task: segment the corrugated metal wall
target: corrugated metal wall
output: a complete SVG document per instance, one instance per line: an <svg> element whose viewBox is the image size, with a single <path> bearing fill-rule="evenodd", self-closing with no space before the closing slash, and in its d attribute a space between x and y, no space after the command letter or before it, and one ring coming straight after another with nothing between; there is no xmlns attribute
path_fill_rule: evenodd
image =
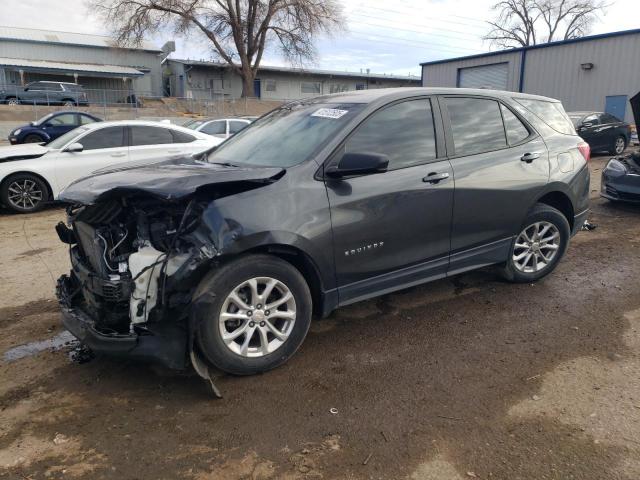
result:
<svg viewBox="0 0 640 480"><path fill-rule="evenodd" d="M623 95L631 97L640 91L640 34L624 35L527 50L525 64L524 92L560 99L568 111L583 110L605 111L606 96ZM522 52L514 52L423 66L423 86L434 87L455 87L457 83L457 76L459 68L493 64L505 61L509 62L508 90L518 91L521 56ZM633 123L631 109L627 102L625 120ZM580 67L584 63L594 63L593 69L585 70Z"/></svg>
<svg viewBox="0 0 640 480"><path fill-rule="evenodd" d="M517 91L519 86L520 52L508 52L502 54L463 60L452 61L447 63L428 65L423 66L423 86L430 87L457 87L458 68L462 68L507 62L509 63L507 86L509 91Z"/></svg>
<svg viewBox="0 0 640 480"><path fill-rule="evenodd" d="M0 57L36 60L46 60L60 62L67 62L125 66L134 67L143 67L150 70L144 77L136 80L135 84L138 91L150 91L155 95L162 95L162 83L161 58L158 52L149 52L141 50L134 50L110 48L89 47L66 45L57 45L42 43L0 40Z"/></svg>
<svg viewBox="0 0 640 480"><path fill-rule="evenodd" d="M527 51L524 87L524 92L538 94L560 99L563 103L567 111L576 110L587 110L604 111L606 96L619 95L633 96L640 91L640 34L628 35L531 50ZM633 123L631 109L627 102L625 120ZM584 71L581 67L582 63L594 63L593 69Z"/></svg>

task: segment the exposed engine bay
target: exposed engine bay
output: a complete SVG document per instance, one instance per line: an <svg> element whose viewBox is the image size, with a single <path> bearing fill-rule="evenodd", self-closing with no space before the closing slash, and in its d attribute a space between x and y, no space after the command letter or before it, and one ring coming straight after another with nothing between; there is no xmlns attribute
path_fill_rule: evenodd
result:
<svg viewBox="0 0 640 480"><path fill-rule="evenodd" d="M61 238L73 242L70 251L73 274L69 279L79 291L82 307L95 321L95 329L102 334L117 334L140 333L136 327L158 320L168 312L190 301L189 293L193 286L189 281L195 269L206 265L206 261L214 258L217 252L204 232L198 230L203 206L193 200L189 202L159 204L157 200L133 201L123 199L69 210L69 219L74 227L73 231L60 223L57 228ZM77 305L79 300L73 297L70 301Z"/></svg>

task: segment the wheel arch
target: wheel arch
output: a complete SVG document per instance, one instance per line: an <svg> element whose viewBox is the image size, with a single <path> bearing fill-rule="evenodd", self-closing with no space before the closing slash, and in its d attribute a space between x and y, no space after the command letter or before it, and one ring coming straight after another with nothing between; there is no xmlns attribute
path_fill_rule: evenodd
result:
<svg viewBox="0 0 640 480"><path fill-rule="evenodd" d="M537 199L535 203L540 203L545 204L558 210L564 215L568 222L572 231L575 219L575 210L570 197L566 192L558 189L546 192Z"/></svg>
<svg viewBox="0 0 640 480"><path fill-rule="evenodd" d="M13 177L24 174L29 175L36 177L42 181L45 185L47 189L48 196L47 201L51 201L53 198L53 190L50 182L43 176L37 173L31 171L25 170L21 170L19 171L11 172L4 177L0 182L0 188L4 188L7 182Z"/></svg>
<svg viewBox="0 0 640 480"><path fill-rule="evenodd" d="M289 244L276 244L259 245L243 251L241 255L258 254L265 254L274 256L290 264L299 271L309 286L312 298L314 315L323 315L323 306L325 301L323 281L318 267L309 254L300 248Z"/></svg>

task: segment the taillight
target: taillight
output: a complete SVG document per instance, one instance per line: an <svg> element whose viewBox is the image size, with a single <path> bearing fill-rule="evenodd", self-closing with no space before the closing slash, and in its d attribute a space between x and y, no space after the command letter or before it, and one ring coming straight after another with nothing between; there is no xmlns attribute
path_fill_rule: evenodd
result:
<svg viewBox="0 0 640 480"><path fill-rule="evenodd" d="M591 150L589 144L585 142L581 142L577 146L580 152L586 161L588 162L590 159Z"/></svg>

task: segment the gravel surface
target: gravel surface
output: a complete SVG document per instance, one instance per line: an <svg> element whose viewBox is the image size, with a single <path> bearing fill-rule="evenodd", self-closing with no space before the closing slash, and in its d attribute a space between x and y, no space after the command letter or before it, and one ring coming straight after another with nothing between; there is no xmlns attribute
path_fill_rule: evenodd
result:
<svg viewBox="0 0 640 480"><path fill-rule="evenodd" d="M597 196L599 176L606 157L592 160L592 221L599 228L578 234L555 273L535 285L513 285L502 282L491 269L468 273L337 310L330 318L315 322L303 347L287 365L267 374L247 378L221 377L217 382L225 398L216 401L208 396L204 383L192 373L177 373L153 366L77 355L77 348L62 333L53 292L54 279L68 269L67 253L52 229L65 215L58 206L30 216L0 214L0 269L3 273L0 325L0 478L229 479L405 479L453 480L470 479L640 479L640 303L639 288L640 208L608 203Z"/></svg>

